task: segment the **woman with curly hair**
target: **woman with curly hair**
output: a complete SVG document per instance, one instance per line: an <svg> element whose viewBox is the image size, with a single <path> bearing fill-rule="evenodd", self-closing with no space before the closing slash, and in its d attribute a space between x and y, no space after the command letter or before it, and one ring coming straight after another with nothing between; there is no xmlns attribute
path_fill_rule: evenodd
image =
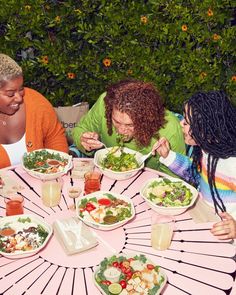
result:
<svg viewBox="0 0 236 295"><path fill-rule="evenodd" d="M159 153L161 162L166 165L173 171L180 176L199 187L200 192L204 199L214 207L215 212L219 215L222 220L214 225L211 232L220 239L236 238L236 198L236 108L232 105L224 92L220 91L212 91L210 92L199 92L192 96L184 105L184 118L181 123L186 143L193 146L192 159L186 157L170 150L170 146L168 140L164 138L154 145L154 149Z"/></svg>
<svg viewBox="0 0 236 295"><path fill-rule="evenodd" d="M90 155L96 150L102 147L101 141L108 147L116 146L122 135L123 145L131 149L136 150L144 154L150 152L154 144L160 137L164 136L168 139L173 150L180 153L185 153L185 146L182 132L177 118L173 113L165 109L161 97L153 84L135 80L124 80L108 87L107 92L102 94L88 113L83 117L78 125L73 131L73 138L75 143L79 150ZM169 169L159 163L158 159L152 157L146 163L148 167L172 174Z"/></svg>

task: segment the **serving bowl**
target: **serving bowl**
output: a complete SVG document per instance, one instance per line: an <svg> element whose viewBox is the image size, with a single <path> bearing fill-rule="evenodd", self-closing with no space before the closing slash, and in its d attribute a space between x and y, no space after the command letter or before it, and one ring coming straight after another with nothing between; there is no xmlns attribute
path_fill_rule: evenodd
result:
<svg viewBox="0 0 236 295"><path fill-rule="evenodd" d="M83 198L79 198L76 203L76 213L79 219L83 221L87 225L96 229L107 231L112 230L121 226L131 220L135 215L135 211L134 206L130 198L113 192L105 191L98 191L87 195ZM113 205L113 207L110 206Z"/></svg>
<svg viewBox="0 0 236 295"><path fill-rule="evenodd" d="M50 225L36 216L28 214L17 215L4 217L0 219L0 242L1 246L0 250L0 254L8 258L23 258L34 255L43 249L48 242L53 232L51 225Z"/></svg>
<svg viewBox="0 0 236 295"><path fill-rule="evenodd" d="M93 277L94 283L101 293L105 295L110 294L129 294L127 290L134 290L135 294L150 294L157 295L161 293L167 282L167 277L164 271L147 257L144 255L137 253L131 253L129 254L124 254L114 255L110 257L106 257L99 265L95 271Z"/></svg>
<svg viewBox="0 0 236 295"><path fill-rule="evenodd" d="M144 168L144 163L143 163L137 168L131 170L123 171L116 171L109 169L103 167L102 164L103 161L106 157L108 153L112 151L115 147L109 148L108 148L97 150L94 156L94 163L100 170L104 175L112 179L117 180L125 180L130 178L137 174L140 170ZM122 146L122 150L126 153L131 154L135 154L135 157L138 163L141 161L141 157L144 156L139 152ZM121 148L120 148L113 154L116 156L120 156L121 152Z"/></svg>
<svg viewBox="0 0 236 295"><path fill-rule="evenodd" d="M72 157L66 153L50 149L39 149L31 152L25 153L22 160L22 165L24 170L30 175L36 178L43 180L51 180L60 177L68 172L73 166L72 161ZM37 158L38 166L36 164L36 160ZM63 165L59 164L64 161ZM31 168L27 167L31 164ZM42 172L43 169L46 172ZM45 170L47 167L47 171Z"/></svg>
<svg viewBox="0 0 236 295"><path fill-rule="evenodd" d="M169 177L162 178L161 176L157 178L153 178L148 180L141 189L140 192L141 195L148 205L155 211L160 214L165 215L177 215L181 214L191 207L192 207L197 199L198 195L198 191L194 187L182 180L177 178ZM179 183L185 192L183 194L179 199L181 200L185 198L189 202L183 201L182 204L177 200L174 204L170 203L168 204L168 196L168 187L166 187L166 191L163 186L163 180L167 180L171 183ZM157 198L161 199L167 204L159 206L155 202ZM157 195L162 194L162 197L157 197L159 196ZM153 196L157 196L156 198ZM167 198L166 200L163 198Z"/></svg>

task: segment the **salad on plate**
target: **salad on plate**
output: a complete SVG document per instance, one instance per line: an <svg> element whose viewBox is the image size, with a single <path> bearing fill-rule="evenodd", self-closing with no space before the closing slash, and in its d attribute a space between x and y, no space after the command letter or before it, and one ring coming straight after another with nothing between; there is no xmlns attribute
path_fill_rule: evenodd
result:
<svg viewBox="0 0 236 295"><path fill-rule="evenodd" d="M64 171L66 165L67 167L68 163L68 158L63 157L60 152L50 152L45 149L41 149L43 150L38 150L28 153L26 153L23 157L23 163L24 167L32 171L33 171L41 173L48 174L56 173Z"/></svg>
<svg viewBox="0 0 236 295"><path fill-rule="evenodd" d="M107 169L109 169L113 171L122 172L132 170L140 167L139 166L139 165L135 154L128 153L124 151L122 147L113 147L102 160L101 164L102 168Z"/></svg>
<svg viewBox="0 0 236 295"><path fill-rule="evenodd" d="M174 182L167 178L163 178L160 180L155 180L150 183L146 189L146 197L155 204L159 206L168 207L174 207L187 206L191 203L192 199L192 193L190 189L181 181L176 181Z"/></svg>
<svg viewBox="0 0 236 295"><path fill-rule="evenodd" d="M94 280L96 285L100 290L104 294L112 294L127 295L131 294L148 295L154 295L159 294L165 285L167 280L166 276L162 269L151 261L144 255L127 255L113 255L112 257L106 258L101 262L99 266L94 275Z"/></svg>
<svg viewBox="0 0 236 295"><path fill-rule="evenodd" d="M133 204L132 204L131 200L127 197L108 192L99 191L88 195L82 199L79 200L77 204L77 209L78 217L86 223L93 225L97 225L101 228L113 228L119 226L124 223L133 218L135 213Z"/></svg>
<svg viewBox="0 0 236 295"><path fill-rule="evenodd" d="M16 215L3 218L0 222L0 253L5 256L24 255L28 253L33 253L38 251L41 247L45 245L49 238L52 233L51 227L28 215Z"/></svg>

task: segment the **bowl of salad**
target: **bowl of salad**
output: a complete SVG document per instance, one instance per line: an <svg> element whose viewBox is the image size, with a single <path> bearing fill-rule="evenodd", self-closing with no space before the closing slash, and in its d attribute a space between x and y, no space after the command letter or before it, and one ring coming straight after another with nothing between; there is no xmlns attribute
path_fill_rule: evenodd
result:
<svg viewBox="0 0 236 295"><path fill-rule="evenodd" d="M23 214L21 215L17 215L4 217L0 219L0 254L8 258L23 258L34 255L44 248L47 243L52 235L53 231L51 226L39 218L33 215L27 214Z"/></svg>
<svg viewBox="0 0 236 295"><path fill-rule="evenodd" d="M72 167L72 156L69 155L63 152L58 151L50 149L39 149L31 152L25 153L22 160L22 164L25 171L32 176L38 178L42 180L48 180L55 179L67 173Z"/></svg>
<svg viewBox="0 0 236 295"><path fill-rule="evenodd" d="M184 181L177 178L168 177L159 177L157 178L149 179L144 185L140 192L141 195L147 203L152 209L160 214L169 215L177 215L181 214L189 208L194 204L198 196L198 192L195 188Z"/></svg>
<svg viewBox="0 0 236 295"><path fill-rule="evenodd" d="M129 148L116 146L115 147L107 148L99 150L95 153L94 159L94 163L100 170L103 174L112 179L117 180L124 180L132 177L138 173L144 166L143 162L140 166L139 162L142 156L142 154Z"/></svg>
<svg viewBox="0 0 236 295"><path fill-rule="evenodd" d="M84 197L79 199L76 204L76 213L79 219L83 221L86 224L96 229L103 230L111 230L117 228L131 220L135 215L135 211L134 206L130 198L122 195L107 191L98 191L87 195Z"/></svg>
<svg viewBox="0 0 236 295"><path fill-rule="evenodd" d="M114 294L124 295L133 294L151 294L156 295L160 294L167 282L167 277L163 270L159 266L155 264L144 255L140 254L123 254L119 255L114 255L103 260L95 271L93 279L95 284L103 295Z"/></svg>

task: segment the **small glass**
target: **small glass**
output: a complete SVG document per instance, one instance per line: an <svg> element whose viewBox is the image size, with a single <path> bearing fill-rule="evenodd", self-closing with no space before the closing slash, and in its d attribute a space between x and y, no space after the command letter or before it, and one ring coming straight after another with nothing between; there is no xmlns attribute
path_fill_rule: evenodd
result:
<svg viewBox="0 0 236 295"><path fill-rule="evenodd" d="M56 178L58 179L48 180L43 180L42 183L42 201L45 206L50 207L54 207L58 205L59 205L61 197L61 193L63 182L61 178Z"/></svg>
<svg viewBox="0 0 236 295"><path fill-rule="evenodd" d="M154 214L156 215L152 215L151 236L151 247L157 250L164 250L168 249L171 243L172 236L173 234L174 224L174 220L172 216L162 215L158 215Z"/></svg>
<svg viewBox="0 0 236 295"><path fill-rule="evenodd" d="M19 195L15 194L17 195L12 195L4 199L6 206L6 216L8 216L22 214L24 213L23 205L24 199L21 195Z"/></svg>
<svg viewBox="0 0 236 295"><path fill-rule="evenodd" d="M85 181L84 188L84 194L86 195L96 191L99 191L101 187L101 173L94 171L89 172L85 173L84 177Z"/></svg>

